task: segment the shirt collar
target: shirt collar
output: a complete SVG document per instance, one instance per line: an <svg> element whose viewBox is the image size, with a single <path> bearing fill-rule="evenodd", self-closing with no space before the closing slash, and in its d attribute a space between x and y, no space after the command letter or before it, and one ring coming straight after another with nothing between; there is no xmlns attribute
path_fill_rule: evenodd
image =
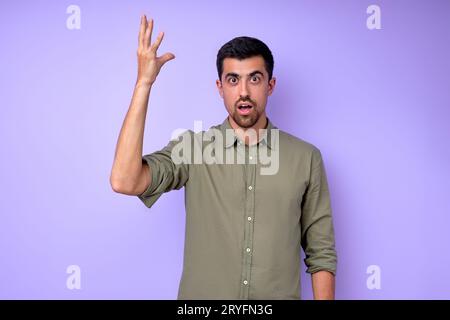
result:
<svg viewBox="0 0 450 320"><path fill-rule="evenodd" d="M235 133L229 122L228 116L220 126L220 130L221 130L225 148L228 148L234 145L238 139L238 138ZM274 143L272 140L272 129L277 129L277 127L273 125L269 118L267 116L267 124L265 132L264 132L262 137L260 138L260 142L266 144L271 150L275 147ZM232 134L232 139L227 138L227 130L231 130Z"/></svg>

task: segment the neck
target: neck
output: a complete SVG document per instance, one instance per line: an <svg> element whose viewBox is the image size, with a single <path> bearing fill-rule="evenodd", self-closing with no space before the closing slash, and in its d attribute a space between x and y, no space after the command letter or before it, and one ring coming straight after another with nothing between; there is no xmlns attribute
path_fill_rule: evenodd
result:
<svg viewBox="0 0 450 320"><path fill-rule="evenodd" d="M228 119L231 126L234 130L236 135L248 145L256 144L260 139L260 130L266 128L268 124L268 119L265 113L265 111L259 118L257 122L251 127L247 128L240 127L234 120L232 117L228 116ZM256 135L256 137L253 136L249 134L246 134L248 129L251 129L255 131Z"/></svg>

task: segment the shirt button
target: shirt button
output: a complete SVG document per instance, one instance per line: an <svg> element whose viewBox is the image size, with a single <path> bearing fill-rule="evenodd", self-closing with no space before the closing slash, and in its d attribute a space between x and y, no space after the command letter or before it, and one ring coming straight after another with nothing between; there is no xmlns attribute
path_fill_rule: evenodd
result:
<svg viewBox="0 0 450 320"><path fill-rule="evenodd" d="M252 218L250 216L247 218L249 222L250 220L251 222Z"/></svg>
<svg viewBox="0 0 450 320"><path fill-rule="evenodd" d="M249 252L252 250L249 248L247 248L246 251Z"/></svg>
<svg viewBox="0 0 450 320"><path fill-rule="evenodd" d="M244 285L247 285L248 283L247 279L246 281L245 279L243 282Z"/></svg>
<svg viewBox="0 0 450 320"><path fill-rule="evenodd" d="M254 158L251 156L249 156L249 159L252 160Z"/></svg>
<svg viewBox="0 0 450 320"><path fill-rule="evenodd" d="M248 189L251 190L254 188L251 186L249 186Z"/></svg>

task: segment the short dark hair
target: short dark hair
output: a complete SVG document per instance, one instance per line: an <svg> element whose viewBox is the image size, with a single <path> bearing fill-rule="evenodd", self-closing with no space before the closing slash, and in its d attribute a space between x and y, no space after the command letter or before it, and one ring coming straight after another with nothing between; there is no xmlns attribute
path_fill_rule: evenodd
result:
<svg viewBox="0 0 450 320"><path fill-rule="evenodd" d="M265 62L265 66L269 76L269 81L272 77L274 65L274 61L273 56L270 50L266 44L260 40L252 37L242 36L233 39L223 45L218 52L216 62L219 79L220 81L223 70L223 60L226 58L236 58L240 60L257 56L262 56Z"/></svg>

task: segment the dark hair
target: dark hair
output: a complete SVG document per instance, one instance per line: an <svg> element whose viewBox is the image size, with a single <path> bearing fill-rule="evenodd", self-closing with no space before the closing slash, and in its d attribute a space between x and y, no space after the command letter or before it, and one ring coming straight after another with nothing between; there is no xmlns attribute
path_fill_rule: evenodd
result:
<svg viewBox="0 0 450 320"><path fill-rule="evenodd" d="M272 77L274 65L274 61L273 56L270 50L266 44L260 40L252 37L242 36L241 37L237 37L231 40L222 46L218 52L216 62L219 79L220 81L223 70L223 60L226 58L236 58L240 60L257 56L262 56L265 62L265 66L269 76L269 81Z"/></svg>

